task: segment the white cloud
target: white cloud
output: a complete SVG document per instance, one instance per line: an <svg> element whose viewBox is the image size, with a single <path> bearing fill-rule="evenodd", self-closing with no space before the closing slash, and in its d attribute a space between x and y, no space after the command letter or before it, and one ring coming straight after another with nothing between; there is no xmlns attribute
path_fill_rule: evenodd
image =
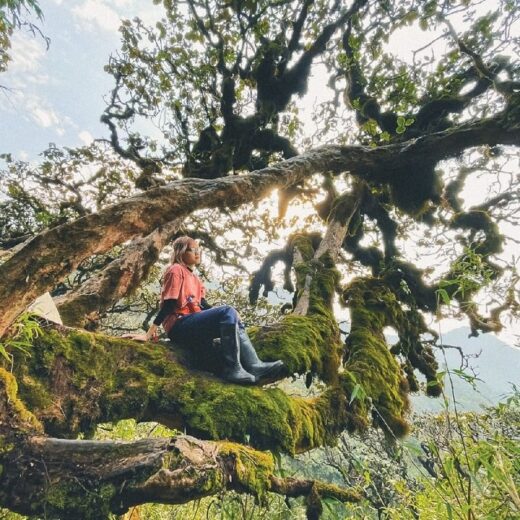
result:
<svg viewBox="0 0 520 520"><path fill-rule="evenodd" d="M41 40L33 37L29 34L21 32L15 32L11 40L11 51L10 49L11 61L9 64L9 71L12 75L24 73L36 73L40 71L43 58L46 52L45 45Z"/></svg>
<svg viewBox="0 0 520 520"><path fill-rule="evenodd" d="M8 103L4 104L0 111L3 110L8 113L23 117L27 121L39 127L55 131L57 135L62 136L65 132L67 127L74 128L74 124L70 117L62 115L51 106L49 102L37 94L24 91L20 89L12 89L8 95Z"/></svg>
<svg viewBox="0 0 520 520"><path fill-rule="evenodd" d="M87 27L91 29L100 28L110 32L117 31L120 25L120 17L115 10L110 7L107 3L102 0L87 0L81 4L75 7L71 11L74 17L81 23L86 24Z"/></svg>
<svg viewBox="0 0 520 520"><path fill-rule="evenodd" d="M88 131L84 130L79 133L78 136L82 142L86 145L89 145L93 140L94 139L92 135Z"/></svg>
<svg viewBox="0 0 520 520"><path fill-rule="evenodd" d="M110 3L114 5L115 7L119 8L123 8L132 7L134 2L132 1L134 0L109 0L108 3Z"/></svg>
<svg viewBox="0 0 520 520"><path fill-rule="evenodd" d="M34 121L40 126L45 128L58 125L60 124L60 120L56 113L52 110L47 110L40 107L32 107L32 110L30 107L30 113Z"/></svg>

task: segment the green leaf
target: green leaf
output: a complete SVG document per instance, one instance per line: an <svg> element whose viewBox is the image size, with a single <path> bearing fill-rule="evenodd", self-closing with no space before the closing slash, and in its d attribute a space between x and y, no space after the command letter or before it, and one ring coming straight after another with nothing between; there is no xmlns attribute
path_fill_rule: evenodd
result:
<svg viewBox="0 0 520 520"><path fill-rule="evenodd" d="M450 297L445 289L439 288L437 291L437 292L444 304L449 305L450 305L451 298Z"/></svg>
<svg viewBox="0 0 520 520"><path fill-rule="evenodd" d="M362 386L358 383L359 384L356 384L353 390L350 398L349 405L355 400L359 398L359 399L363 399L365 397L365 393Z"/></svg>

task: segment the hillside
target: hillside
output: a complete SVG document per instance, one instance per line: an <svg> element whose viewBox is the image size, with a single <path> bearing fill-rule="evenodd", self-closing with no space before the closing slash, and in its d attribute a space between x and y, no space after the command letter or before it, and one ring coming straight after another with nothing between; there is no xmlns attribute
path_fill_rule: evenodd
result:
<svg viewBox="0 0 520 520"><path fill-rule="evenodd" d="M463 410L477 410L484 406L492 405L505 398L512 390L512 385L520 386L520 349L507 344L493 335L489 334L469 338L469 329L462 327L443 334L443 344L453 346L460 346L465 355L469 356L467 367L463 368L464 373L471 377L476 376L474 390L471 384L462 377L453 372L451 374L456 401ZM447 365L451 371L461 369L461 357L458 349L448 348L443 352L439 350L436 355L441 369ZM412 398L414 410L418 412L427 411L440 411L443 406L442 400L429 398L423 395L417 395ZM450 395L451 387L447 374L445 380L445 388Z"/></svg>

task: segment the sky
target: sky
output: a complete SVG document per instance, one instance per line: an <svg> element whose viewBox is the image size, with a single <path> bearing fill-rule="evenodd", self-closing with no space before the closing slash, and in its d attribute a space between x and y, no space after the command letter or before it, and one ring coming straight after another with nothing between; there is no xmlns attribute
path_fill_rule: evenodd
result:
<svg viewBox="0 0 520 520"><path fill-rule="evenodd" d="M0 77L0 84L10 89L0 91L0 153L12 153L15 158L33 161L51 143L61 146L73 147L89 143L93 137L108 137L107 127L98 121L105 107L103 97L109 93L113 85L113 79L102 69L108 62L110 54L116 52L120 45L119 25L121 17L130 18L137 16L148 23L155 23L163 9L146 0L41 0L40 4L45 17L43 23L37 22L44 35L51 39L48 51L44 39L18 30L12 39L11 62L7 72Z"/></svg>
<svg viewBox="0 0 520 520"><path fill-rule="evenodd" d="M104 98L113 86L113 78L103 70L111 54L115 54L120 46L119 26L121 18L139 17L147 24L153 25L162 15L162 7L154 5L151 0L39 0L45 17L43 22L36 22L50 42L48 50L43 38L21 31L16 32L12 40L11 61L7 72L0 77L0 85L8 88L0 90L0 153L11 153L15 159L38 161L38 155L52 143L59 147L74 147L89 143L93 138L108 137L107 127L99 122L105 106ZM408 29L393 35L389 43L390 47L404 59L410 59L413 50L429 42L433 35L418 30L413 33ZM307 96L299 103L303 106L311 106L327 97L319 67L311 79ZM500 336L505 341L514 342L514 331L509 330ZM312 125L310 113L304 114L304 125ZM460 326L460 322L447 323L446 329ZM446 46L442 40L437 45Z"/></svg>
<svg viewBox="0 0 520 520"><path fill-rule="evenodd" d="M115 54L120 46L120 19L138 17L152 26L163 14L162 6L155 6L151 0L39 0L45 21L36 23L50 42L48 50L43 38L32 35L26 31L17 31L12 38L11 61L7 72L1 75L0 84L8 88L0 91L0 154L9 152L17 159L33 161L51 143L61 146L73 147L89 143L93 138L108 137L107 127L99 119L105 107L104 98L113 86L113 78L103 70L111 54ZM428 42L432 35L417 30L411 39L409 31L405 34L395 34L390 41L390 46L404 57L411 56L412 50ZM323 88L322 69L318 68L311 79L308 94L298 105L311 107L331 95ZM310 111L303 109L303 122L308 128L312 123Z"/></svg>

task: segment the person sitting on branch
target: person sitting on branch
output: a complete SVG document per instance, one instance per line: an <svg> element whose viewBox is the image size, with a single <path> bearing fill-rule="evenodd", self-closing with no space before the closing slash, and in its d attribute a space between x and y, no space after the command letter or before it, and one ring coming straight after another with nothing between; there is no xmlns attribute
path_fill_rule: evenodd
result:
<svg viewBox="0 0 520 520"><path fill-rule="evenodd" d="M170 267L166 269L162 282L160 310L146 334L132 334L124 336L140 341L149 341L156 338L159 325L163 326L170 340L183 344L192 343L209 344L213 339L220 338L224 367L223 377L230 382L242 384L253 384L263 377L271 377L280 373L284 365L282 361L263 362L259 359L235 308L225 305L212 307L205 299L205 288L202 282L194 272L194 267L201 263L200 245L193 239L187 236L181 236L174 241Z"/></svg>

